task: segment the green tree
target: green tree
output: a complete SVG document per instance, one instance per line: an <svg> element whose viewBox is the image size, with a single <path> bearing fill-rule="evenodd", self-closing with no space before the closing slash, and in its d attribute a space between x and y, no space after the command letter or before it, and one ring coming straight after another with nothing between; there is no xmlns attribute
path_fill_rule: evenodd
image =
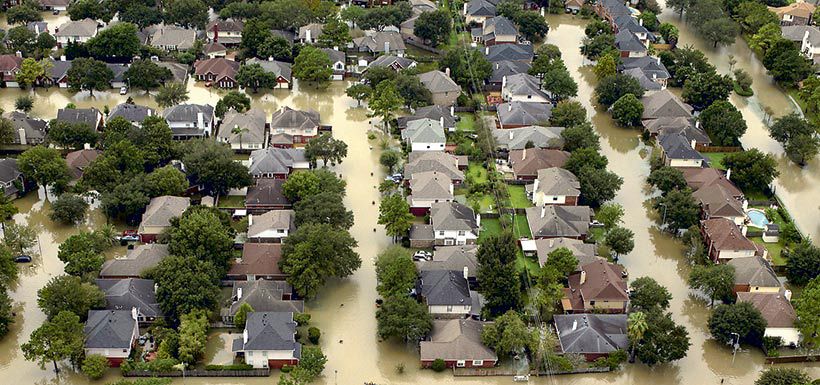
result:
<svg viewBox="0 0 820 385"><path fill-rule="evenodd" d="M596 87L595 92L597 96L597 102L606 107L610 106L623 96L627 94L632 94L638 98L642 97L644 93L644 89L635 78L624 74L618 74L602 79Z"/></svg>
<svg viewBox="0 0 820 385"><path fill-rule="evenodd" d="M734 333L739 334L739 343L746 343L756 346L761 346L764 332L767 324L760 312L751 302L739 302L735 304L723 304L716 306L708 320L708 327L713 338L719 342L724 343L735 343Z"/></svg>
<svg viewBox="0 0 820 385"><path fill-rule="evenodd" d="M386 298L381 306L377 309L376 314L378 334L381 339L400 338L406 341L417 341L425 336L432 328L432 318L425 306L409 296L396 296Z"/></svg>
<svg viewBox="0 0 820 385"><path fill-rule="evenodd" d="M51 320L44 323L32 333L28 342L20 345L26 360L37 362L42 370L47 362L52 362L56 373L59 369L56 362L70 359L72 363L77 363L82 355L84 342L83 325L77 315L67 311L62 311Z"/></svg>
<svg viewBox="0 0 820 385"><path fill-rule="evenodd" d="M180 104L188 100L189 98L187 89L184 84L176 82L170 82L162 85L155 96L155 100L158 105L165 108Z"/></svg>
<svg viewBox="0 0 820 385"><path fill-rule="evenodd" d="M387 168L389 173L392 173L397 164L401 161L402 155L398 151L392 150L386 150L381 153L380 158L379 157L380 164Z"/></svg>
<svg viewBox="0 0 820 385"><path fill-rule="evenodd" d="M765 55L769 48L773 46L776 42L781 40L782 34L779 23L770 23L763 26L753 35L749 39L749 46L761 55Z"/></svg>
<svg viewBox="0 0 820 385"><path fill-rule="evenodd" d="M516 262L517 249L515 237L507 231L499 235L492 235L483 240L477 253L476 258L478 263L477 278L481 283L479 291L485 298L486 302L484 310L493 315L503 314L509 310L518 309L522 303L521 296L521 284L517 275Z"/></svg>
<svg viewBox="0 0 820 385"><path fill-rule="evenodd" d="M289 373L280 377L279 385L306 385L313 382L321 373L324 369L327 359L318 346L304 347L300 361L298 366Z"/></svg>
<svg viewBox="0 0 820 385"><path fill-rule="evenodd" d="M88 206L88 204L82 197L72 194L62 194L52 205L52 211L49 215L51 220L67 224L75 224L84 220Z"/></svg>
<svg viewBox="0 0 820 385"><path fill-rule="evenodd" d="M361 105L361 102L368 99L373 91L371 87L365 84L361 83L355 83L346 89L346 95L356 100L357 101L357 105Z"/></svg>
<svg viewBox="0 0 820 385"><path fill-rule="evenodd" d="M586 147L577 149L571 153L564 165L564 168L577 176L577 175L581 174L583 167L589 167L595 169L605 169L608 163L608 159L597 151L597 149Z"/></svg>
<svg viewBox="0 0 820 385"><path fill-rule="evenodd" d="M641 118L644 110L643 105L639 99L632 94L626 94L617 100L612 106L612 116L615 121L622 126L638 126L641 122Z"/></svg>
<svg viewBox="0 0 820 385"><path fill-rule="evenodd" d="M803 343L815 346L820 342L820 313L816 312L820 304L820 278L814 277L804 288L800 296L796 299L794 304L797 317L797 324L803 337Z"/></svg>
<svg viewBox="0 0 820 385"><path fill-rule="evenodd" d="M112 70L106 66L104 62L89 58L77 58L72 61L72 65L66 75L69 87L73 92L88 91L93 96L93 91L103 91L111 88L111 82L114 76Z"/></svg>
<svg viewBox="0 0 820 385"><path fill-rule="evenodd" d="M14 261L14 256L11 249L5 245L0 245L0 288L8 285L17 278L19 272L17 265ZM2 305L0 305L0 313L2 310ZM0 319L2 319L2 314L0 314Z"/></svg>
<svg viewBox="0 0 820 385"><path fill-rule="evenodd" d="M139 60L132 63L128 68L124 74L124 78L127 79L131 87L142 89L146 92L152 89L156 88L165 83L173 78L171 71L167 68L158 65L152 61L148 60Z"/></svg>
<svg viewBox="0 0 820 385"><path fill-rule="evenodd" d="M33 54L36 47L36 43L37 35L22 24L21 26L14 27L8 30L6 34L6 40L9 48L15 51L20 51L22 54L27 56Z"/></svg>
<svg viewBox="0 0 820 385"><path fill-rule="evenodd" d="M49 130L46 136L50 142L62 147L72 149L82 149L85 144L94 145L97 143L98 135L94 128L85 123L73 123L66 121L53 119L49 124Z"/></svg>
<svg viewBox="0 0 820 385"><path fill-rule="evenodd" d="M384 225L387 234L393 237L394 242L400 237L404 236L409 230L412 224L413 216L409 211L409 205L402 195L398 194L392 194L384 198L380 203L378 224Z"/></svg>
<svg viewBox="0 0 820 385"><path fill-rule="evenodd" d="M108 28L100 30L98 34L90 39L84 45L90 54L97 58L110 58L129 59L140 52L140 41L137 35L138 30L136 25L126 22L122 22L109 26Z"/></svg>
<svg viewBox="0 0 820 385"><path fill-rule="evenodd" d="M446 9L440 9L430 12L425 12L418 16L415 22L413 34L420 38L429 41L432 46L436 46L440 43L447 40L451 29L452 21L452 15Z"/></svg>
<svg viewBox="0 0 820 385"><path fill-rule="evenodd" d="M238 91L230 91L218 101L215 110L215 115L220 118L224 118L226 111L233 110L237 112L242 113L250 109L251 102L249 97L245 94ZM254 65L258 67L258 64Z"/></svg>
<svg viewBox="0 0 820 385"><path fill-rule="evenodd" d="M206 139L187 141L183 148L182 160L186 167L187 176L193 184L200 184L204 186L204 191L208 193L223 195L233 188L240 188L248 186L252 183L252 179L246 166L233 160L233 152L229 146Z"/></svg>
<svg viewBox="0 0 820 385"><path fill-rule="evenodd" d="M669 72L672 77L670 80L670 85L677 86L683 86L686 80L696 74L703 73L711 73L716 71L715 67L711 64L702 52L690 46L687 46L673 51L663 51L659 56L662 62Z"/></svg>
<svg viewBox="0 0 820 385"><path fill-rule="evenodd" d="M21 64L20 70L16 77L16 79L22 88L23 87L34 86L37 81L45 75L45 71L43 63L37 61L32 58L25 58ZM32 104L28 106L28 109L22 108L15 108L25 112L29 112L33 106L33 99L27 95Z"/></svg>
<svg viewBox="0 0 820 385"><path fill-rule="evenodd" d="M482 342L488 347L495 350L496 354L503 357L510 357L521 353L528 349L536 346L538 338L537 332L530 331L517 313L511 310L496 318L494 323L486 324L483 329L481 334Z"/></svg>
<svg viewBox="0 0 820 385"><path fill-rule="evenodd" d="M271 73L266 71L261 65L257 63L247 64L241 66L236 77L237 82L242 86L252 88L254 93L257 93L259 88L273 88L276 84L275 76ZM230 91L242 96L247 99L248 97L235 91ZM248 98L248 104L250 104L250 100Z"/></svg>
<svg viewBox="0 0 820 385"><path fill-rule="evenodd" d="M176 24L183 27L188 28L204 29L208 21L208 7L202 0L174 0L165 5L165 19L166 23Z"/></svg>
<svg viewBox="0 0 820 385"><path fill-rule="evenodd" d="M21 4L11 7L6 12L6 17L9 25L20 24L25 24L31 22L44 20L40 11L38 3L32 2L23 2Z"/></svg>
<svg viewBox="0 0 820 385"><path fill-rule="evenodd" d="M315 168L318 160L323 160L323 167L327 167L328 163L332 166L342 163L343 159L347 156L347 144L343 141L339 139L334 139L330 133L324 133L310 140L305 147L305 156L311 164L311 167Z"/></svg>
<svg viewBox="0 0 820 385"><path fill-rule="evenodd" d="M741 25L742 29L745 34L755 34L764 26L771 23L780 23L776 15L768 9L765 3L749 2L743 2L738 5L735 11L735 15Z"/></svg>
<svg viewBox="0 0 820 385"><path fill-rule="evenodd" d="M655 13L648 10L644 10L644 12L639 16L639 20L645 28L651 32L658 32L659 22Z"/></svg>
<svg viewBox="0 0 820 385"><path fill-rule="evenodd" d="M731 179L742 191L748 191L761 190L770 185L775 178L780 174L778 170L776 161L771 154L764 154L759 149L753 149L740 152L730 153L721 160L722 165L726 168L732 170Z"/></svg>
<svg viewBox="0 0 820 385"><path fill-rule="evenodd" d="M201 210L194 210L184 213L179 219L172 219L172 225L168 232L169 237L168 250L172 255L191 256L209 263L221 271L227 271L233 254L233 236L229 228L222 224L219 218L213 211Z"/></svg>
<svg viewBox="0 0 820 385"><path fill-rule="evenodd" d="M608 231L604 240L604 245L608 246L611 250L615 252L617 256L631 252L634 248L634 233L629 229L622 227L615 227Z"/></svg>
<svg viewBox="0 0 820 385"><path fill-rule="evenodd" d="M762 60L770 75L780 84L784 86L794 86L800 81L807 78L812 72L811 63L803 55L795 44L788 40L782 38L773 42L766 51Z"/></svg>
<svg viewBox="0 0 820 385"><path fill-rule="evenodd" d="M109 367L108 359L104 356L99 354L91 354L86 356L83 360L81 368L82 373L88 377L93 380L97 380L103 377L106 371Z"/></svg>
<svg viewBox="0 0 820 385"><path fill-rule="evenodd" d="M669 306L672 297L667 288L661 285L654 279L650 277L639 277L630 283L630 306L633 311L641 311L646 313L658 310L665 311Z"/></svg>
<svg viewBox="0 0 820 385"><path fill-rule="evenodd" d="M816 247L808 240L804 240L791 248L788 254L788 258L786 266L786 275L790 283L797 285L806 285L820 274L820 248Z"/></svg>
<svg viewBox="0 0 820 385"><path fill-rule="evenodd" d="M71 20L82 20L88 18L95 20L101 20L107 23L111 20L115 12L111 7L113 4L106 2L102 3L94 0L79 0L75 2L72 2L68 8L68 13Z"/></svg>
<svg viewBox="0 0 820 385"><path fill-rule="evenodd" d="M675 46L678 40L679 36L679 32L678 28L674 25L670 23L661 23L658 29L664 41L668 44Z"/></svg>
<svg viewBox="0 0 820 385"><path fill-rule="evenodd" d="M336 192L328 191L323 191L316 194L310 195L300 200L294 204L295 214L294 222L296 227L306 224L328 224L340 229L348 229L353 226L354 220L353 213L346 208L342 200L342 196Z"/></svg>
<svg viewBox="0 0 820 385"><path fill-rule="evenodd" d="M603 20L592 20L585 28L585 36L589 38L594 38L595 36L607 34L613 34L613 30L609 23Z"/></svg>
<svg viewBox="0 0 820 385"><path fill-rule="evenodd" d="M603 224L605 229L612 229L618 225L623 222L624 211L623 207L619 204L615 203L611 203L602 205L597 211L595 215L596 220L597 220Z"/></svg>
<svg viewBox="0 0 820 385"><path fill-rule="evenodd" d="M716 299L720 299L724 301L731 300L733 293L734 281L735 275L734 266L725 264L718 265L694 266L690 273L688 281L690 287L694 289L702 291L711 301L710 306L713 306Z"/></svg>
<svg viewBox="0 0 820 385"><path fill-rule="evenodd" d="M268 38L267 37L258 48L257 53L261 58L268 58L272 57L276 60L291 62L292 61L293 49L290 42L281 36L271 34Z"/></svg>
<svg viewBox="0 0 820 385"><path fill-rule="evenodd" d="M605 169L599 168L595 168L592 166L583 166L577 176L580 184L581 196L581 203L596 207L601 206L601 204L614 198L623 183L623 178Z"/></svg>
<svg viewBox="0 0 820 385"><path fill-rule="evenodd" d="M599 137L592 125L588 122L584 122L574 126L569 126L561 132L561 136L564 142L563 148L565 151L574 152L577 150L586 148L596 150L600 148Z"/></svg>
<svg viewBox="0 0 820 385"><path fill-rule="evenodd" d="M671 313L664 313L660 311L647 312L646 323L648 326L636 348L637 358L643 363L647 365L652 366L677 360L685 357L690 345L690 340L686 328L680 325L675 324L671 317Z"/></svg>
<svg viewBox="0 0 820 385"><path fill-rule="evenodd" d="M550 124L559 127L574 127L586 122L587 119L586 110L580 102L572 100L561 100L552 110L552 114L550 118Z"/></svg>
<svg viewBox="0 0 820 385"><path fill-rule="evenodd" d="M809 77L803 81L802 87L799 91L800 99L804 102L806 106L805 108L806 112L816 112L820 111L820 77ZM20 75L17 76L19 82Z"/></svg>
<svg viewBox="0 0 820 385"><path fill-rule="evenodd" d="M518 26L520 35L528 40L533 41L541 41L547 34L549 30L549 26L544 18L536 12L522 12L515 18L515 22Z"/></svg>
<svg viewBox="0 0 820 385"><path fill-rule="evenodd" d="M146 175L146 192L149 197L154 197L166 195L178 196L182 194L189 186L188 180L182 172L172 165L167 165L157 169Z"/></svg>
<svg viewBox="0 0 820 385"><path fill-rule="evenodd" d="M38 239L36 231L30 225L20 225L13 222L4 224L4 236L5 246L15 252L25 253L25 250L33 246Z"/></svg>
<svg viewBox="0 0 820 385"><path fill-rule="evenodd" d="M289 275L287 280L294 288L299 295L305 298L314 298L327 279L332 277L341 278L347 277L361 266L361 257L353 250L358 244L346 230L339 229L327 224L308 224L299 228L285 239L282 251L283 256L280 266L282 272Z"/></svg>
<svg viewBox="0 0 820 385"><path fill-rule="evenodd" d="M790 368L772 367L763 371L759 378L755 381L754 385L803 385L811 383L811 379L802 369L796 368Z"/></svg>
<svg viewBox="0 0 820 385"><path fill-rule="evenodd" d="M121 21L132 23L136 25L141 29L145 28L149 26L161 23L163 19L163 14L156 8L143 4L137 3L128 5L122 10L120 11L118 16Z"/></svg>
<svg viewBox="0 0 820 385"><path fill-rule="evenodd" d="M578 87L577 84L570 75L563 61L559 58L554 60L553 64L549 70L543 74L541 81L542 88L548 92L552 98L560 101L572 97L577 96Z"/></svg>
<svg viewBox="0 0 820 385"><path fill-rule="evenodd" d="M782 144L787 155L793 162L803 165L815 157L820 149L820 140L815 135L815 128L809 122L802 118L797 113L793 113L777 119L769 128L771 137Z"/></svg>
<svg viewBox="0 0 820 385"><path fill-rule="evenodd" d="M662 167L650 172L647 182L659 190L664 195L673 190L680 190L688 187L683 173L680 169L667 166Z"/></svg>
<svg viewBox="0 0 820 385"><path fill-rule="evenodd" d="M664 223L668 223L671 230L686 229L698 223L700 212L700 207L693 197L690 189L687 188L682 190L675 190L669 191L666 195L661 197L656 200L653 206L659 213L665 213L664 218Z"/></svg>
<svg viewBox="0 0 820 385"><path fill-rule="evenodd" d="M731 77L727 75L721 75L712 71L705 73L696 73L684 82L682 97L684 101L692 105L695 110L703 110L718 101L726 101L733 90L733 81Z"/></svg>
<svg viewBox="0 0 820 385"><path fill-rule="evenodd" d="M325 23L321 33L318 38L318 43L321 47L330 48L338 47L342 49L352 40L350 34L349 28L347 24L343 22L338 17L333 17Z"/></svg>
<svg viewBox="0 0 820 385"><path fill-rule="evenodd" d="M251 305L244 301L238 308L234 317L234 325L239 328L244 328L246 324L247 318L250 313L255 312Z"/></svg>
<svg viewBox="0 0 820 385"><path fill-rule="evenodd" d="M67 182L68 178L68 166L58 150L41 146L36 146L23 152L18 158L18 165L22 173L27 177L46 188L46 195L48 192L47 185L60 184Z"/></svg>
<svg viewBox="0 0 820 385"><path fill-rule="evenodd" d="M395 79L396 89L399 95L404 101L404 105L408 108L416 108L433 104L432 101L432 95L429 89L419 80L418 76L402 72L400 72Z"/></svg>
<svg viewBox="0 0 820 385"><path fill-rule="evenodd" d="M214 309L218 303L219 293L219 273L210 263L191 257L172 256L165 257L154 269L148 273L148 277L154 280L157 286L156 297L161 308L172 324L176 324L180 316L197 309Z"/></svg>
<svg viewBox="0 0 820 385"><path fill-rule="evenodd" d="M243 28L240 48L243 49L247 57L259 57L258 52L261 45L268 39L272 37L272 34L268 25L262 20L258 18L249 18L245 23Z"/></svg>
<svg viewBox="0 0 820 385"><path fill-rule="evenodd" d="M572 251L565 247L561 247L554 250L548 254L547 259L544 265L545 267L553 269L564 279L570 274L578 269L578 259L573 255Z"/></svg>
<svg viewBox="0 0 820 385"><path fill-rule="evenodd" d="M400 246L392 246L379 253L376 260L377 288L378 293L384 298L407 296L415 286L417 276L416 267L412 260L408 251Z"/></svg>
<svg viewBox="0 0 820 385"><path fill-rule="evenodd" d="M106 243L93 233L87 232L81 232L66 239L60 246L58 254L58 258L66 264L65 271L69 274L76 276L83 276L90 273L97 274L105 260L102 252L110 246L110 243Z"/></svg>
<svg viewBox="0 0 820 385"><path fill-rule="evenodd" d="M725 146L740 146L740 139L746 131L747 127L745 120L740 112L728 100L717 100L707 107L701 114L699 118L710 137L714 141L716 145Z"/></svg>
<svg viewBox="0 0 820 385"><path fill-rule="evenodd" d="M179 337L178 358L184 363L193 364L204 355L208 336L207 336L209 324L207 314L205 310L197 309L181 316L179 330Z"/></svg>
<svg viewBox="0 0 820 385"><path fill-rule="evenodd" d="M439 69L443 71L447 68L450 68L452 79L464 88L474 91L479 91L484 82L492 75L493 68L491 63L487 60L483 53L477 49L469 47L460 48L448 50L439 63Z"/></svg>
<svg viewBox="0 0 820 385"><path fill-rule="evenodd" d="M331 62L327 53L318 48L310 46L305 46L300 51L298 56L294 59L293 70L293 76L301 81L312 83L317 86L325 86L329 81L332 74Z"/></svg>
<svg viewBox="0 0 820 385"><path fill-rule="evenodd" d="M10 297L8 296L6 286L0 286L0 338L1 338L8 334L11 325L15 320L15 315L13 311L12 301Z"/></svg>
<svg viewBox="0 0 820 385"><path fill-rule="evenodd" d="M377 85L373 93L370 98L369 107L373 111L370 116L382 118L384 126L385 132L387 132L389 123L393 118L394 112L403 105L404 101L398 92L396 82L391 80L389 81L383 81Z"/></svg>
<svg viewBox="0 0 820 385"><path fill-rule="evenodd" d="M30 96L24 95L15 99L15 109L26 113L30 112L33 108L34 103L34 99Z"/></svg>
<svg viewBox="0 0 820 385"><path fill-rule="evenodd" d="M638 311L634 311L629 313L627 321L627 334L630 346L630 360L634 362L635 349L642 339L649 327L646 320L646 315L642 312Z"/></svg>
<svg viewBox="0 0 820 385"><path fill-rule="evenodd" d="M610 54L600 56L593 70L598 80L606 78L610 76L613 76L617 73L616 68L617 68L616 63L617 64L615 56Z"/></svg>
<svg viewBox="0 0 820 385"><path fill-rule="evenodd" d="M614 45L614 35L610 34L602 34L591 38L584 38L582 42L581 53L590 60L596 60L604 56L619 54Z"/></svg>
<svg viewBox="0 0 820 385"><path fill-rule="evenodd" d="M699 26L698 31L703 38L713 43L713 47L717 47L719 45L730 45L734 43L735 39L739 32L739 29L736 23L729 17L720 17L708 21Z"/></svg>

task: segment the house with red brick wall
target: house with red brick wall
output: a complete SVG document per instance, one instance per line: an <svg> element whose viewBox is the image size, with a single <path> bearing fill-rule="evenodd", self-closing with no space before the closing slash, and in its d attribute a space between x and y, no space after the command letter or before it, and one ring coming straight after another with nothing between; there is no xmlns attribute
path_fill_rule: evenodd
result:
<svg viewBox="0 0 820 385"><path fill-rule="evenodd" d="M136 308L127 310L90 310L84 328L85 343L84 348L86 356L93 354L98 354L107 358L111 366L117 367L130 356L132 349L139 334L138 318Z"/></svg>
<svg viewBox="0 0 820 385"><path fill-rule="evenodd" d="M525 186L526 193L530 198L535 206L550 205L560 205L577 206L580 194L580 184L576 176L571 172L562 168L554 167L538 170L538 176L533 183Z"/></svg>
<svg viewBox="0 0 820 385"><path fill-rule="evenodd" d="M190 198L186 197L168 196L160 196L152 199L147 207L145 212L142 216L142 220L138 228L138 232L143 243L151 243L156 241L157 236L167 229L171 227L171 219L182 215L190 206Z"/></svg>
<svg viewBox="0 0 820 385"><path fill-rule="evenodd" d="M236 77L241 63L221 57L216 57L197 61L198 62L194 63L196 80L208 82L219 88L236 88L238 84Z"/></svg>
<svg viewBox="0 0 820 385"><path fill-rule="evenodd" d="M587 362L592 362L600 358L605 358L617 350L624 350L628 349L627 326L627 315L623 314L567 314L565 315L555 315L554 319L556 331L559 341L559 346L563 354L573 353L583 355Z"/></svg>
<svg viewBox="0 0 820 385"><path fill-rule="evenodd" d="M242 335L233 340L232 351L239 357L243 358L245 363L256 368L281 368L286 365L292 366L298 364L301 357L301 344L296 341L296 328L297 324L293 319L293 312L251 312L248 316Z"/></svg>
<svg viewBox="0 0 820 385"><path fill-rule="evenodd" d="M590 312L609 313L625 313L629 303L629 296L626 278L626 271L622 266L610 263L602 259L582 266L579 271L572 274L568 277L568 288L564 288L564 297L561 301L565 313L586 313Z"/></svg>
<svg viewBox="0 0 820 385"><path fill-rule="evenodd" d="M516 180L535 180L538 176L539 170L555 167L563 167L569 157L569 153L565 151L552 149L533 148L525 149L509 151L509 163Z"/></svg>
<svg viewBox="0 0 820 385"><path fill-rule="evenodd" d="M428 339L420 343L420 356L421 366L427 368L431 367L434 361L438 359L444 360L446 367L451 368L455 367L464 368L480 367L487 368L494 367L498 360L497 355L482 343L481 334L485 323L468 318L466 319L434 320L432 330Z"/></svg>

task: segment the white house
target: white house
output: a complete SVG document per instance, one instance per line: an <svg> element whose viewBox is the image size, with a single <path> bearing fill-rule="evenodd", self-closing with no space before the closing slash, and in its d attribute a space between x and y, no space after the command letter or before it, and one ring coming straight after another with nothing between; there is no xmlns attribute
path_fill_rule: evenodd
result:
<svg viewBox="0 0 820 385"><path fill-rule="evenodd" d="M59 48L71 42L80 43L85 43L97 34L98 30L98 25L96 21L89 18L75 21L68 21L57 28L57 32L54 35L57 41Z"/></svg>
<svg viewBox="0 0 820 385"><path fill-rule="evenodd" d="M445 151L446 138L443 126L443 118L439 120L435 120L427 118L414 120L407 123L407 128L403 130L401 134L402 140L406 142L411 147L411 151Z"/></svg>
<svg viewBox="0 0 820 385"><path fill-rule="evenodd" d="M767 326L765 329L764 336L769 337L780 337L784 345L790 345L795 346L799 343L801 335L798 328L795 327L796 313L790 301L792 294L790 290L783 290L776 293L760 293L742 292L738 293L738 302L748 302L758 309L763 317L767 322Z"/></svg>
<svg viewBox="0 0 820 385"><path fill-rule="evenodd" d="M294 223L294 210L272 210L260 215L248 215L248 232L247 234L248 242L278 243L288 236L291 231L295 228Z"/></svg>
<svg viewBox="0 0 820 385"><path fill-rule="evenodd" d="M480 215L476 215L471 208L456 202L440 202L431 204L430 216L434 234L434 241L435 245L446 245L444 246L456 245L475 244L478 238L480 226Z"/></svg>
<svg viewBox="0 0 820 385"><path fill-rule="evenodd" d="M547 93L542 90L540 85L540 81L535 77L526 73L521 73L502 77L502 83L501 96L504 101L509 102L514 101L527 102L550 103L551 101Z"/></svg>
<svg viewBox="0 0 820 385"><path fill-rule="evenodd" d="M577 205L578 199L580 195L580 184L576 176L566 169L555 167L538 170L538 175L533 184L527 185L525 188L534 205L539 206L550 204L561 205Z"/></svg>
<svg viewBox="0 0 820 385"><path fill-rule="evenodd" d="M209 137L213 130L215 118L213 107L209 105L191 104L180 104L164 109L163 115L174 135L174 139L186 139L192 137Z"/></svg>
<svg viewBox="0 0 820 385"><path fill-rule="evenodd" d="M297 365L301 356L301 346L295 339L297 325L293 318L293 312L251 312L248 316L242 335L234 340L232 345L234 353L244 357L245 363L251 365L255 368L281 368L285 365Z"/></svg>
<svg viewBox="0 0 820 385"><path fill-rule="evenodd" d="M132 348L139 334L138 317L137 310L133 308L129 310L90 310L84 328L85 343L84 347L85 355L98 354L107 358L112 366L118 366L130 356Z"/></svg>

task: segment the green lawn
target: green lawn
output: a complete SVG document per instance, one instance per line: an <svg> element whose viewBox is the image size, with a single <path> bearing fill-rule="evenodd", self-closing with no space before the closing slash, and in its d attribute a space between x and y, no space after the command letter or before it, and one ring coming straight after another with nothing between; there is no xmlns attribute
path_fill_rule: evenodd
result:
<svg viewBox="0 0 820 385"><path fill-rule="evenodd" d="M465 176L469 181L470 177L474 183L488 183L488 172L481 164L474 162L470 162Z"/></svg>
<svg viewBox="0 0 820 385"><path fill-rule="evenodd" d="M245 207L245 200L243 196L233 196L228 195L219 197L218 207L235 208L241 208Z"/></svg>
<svg viewBox="0 0 820 385"><path fill-rule="evenodd" d="M474 114L470 113L456 113L461 118L456 124L456 129L460 131L471 132L475 132L475 118Z"/></svg>
<svg viewBox="0 0 820 385"><path fill-rule="evenodd" d="M716 169L725 170L725 168L720 161L729 153L723 152L711 152L709 153L702 153L709 161L711 166Z"/></svg>
<svg viewBox="0 0 820 385"><path fill-rule="evenodd" d="M775 243L764 243L761 237L753 237L749 239L758 244L762 245L767 249L769 257L772 261L773 265L785 265L787 261L783 258L782 253L784 246L781 242Z"/></svg>
<svg viewBox="0 0 820 385"><path fill-rule="evenodd" d="M528 208L533 206L532 202L528 199L526 195L525 186L521 185L509 185L508 188L510 199L510 203L513 208Z"/></svg>
<svg viewBox="0 0 820 385"><path fill-rule="evenodd" d="M516 265L519 270L523 270L525 269L529 270L530 275L537 275L540 267L536 258L534 257L528 257L524 255L522 250L518 249L517 254Z"/></svg>
<svg viewBox="0 0 820 385"><path fill-rule="evenodd" d="M479 242L488 237L492 235L496 235L501 233L502 229L498 218L481 218L481 230L479 236Z"/></svg>
<svg viewBox="0 0 820 385"><path fill-rule="evenodd" d="M591 240L601 242L605 239L604 238L605 231L603 227L590 227L589 230L589 234L588 238Z"/></svg>
<svg viewBox="0 0 820 385"><path fill-rule="evenodd" d="M745 191L743 192L745 196L745 197L749 199L750 200L759 200L763 201L771 199L767 195L760 191Z"/></svg>
<svg viewBox="0 0 820 385"><path fill-rule="evenodd" d="M521 237L531 238L531 233L529 228L527 219L525 215L515 215L513 223L514 224L513 228L516 238L523 238Z"/></svg>

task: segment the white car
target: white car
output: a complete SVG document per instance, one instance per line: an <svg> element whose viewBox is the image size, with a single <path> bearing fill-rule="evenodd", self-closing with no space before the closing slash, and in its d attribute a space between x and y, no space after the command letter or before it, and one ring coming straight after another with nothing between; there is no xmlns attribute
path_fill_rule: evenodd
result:
<svg viewBox="0 0 820 385"><path fill-rule="evenodd" d="M126 95L128 91L128 88L124 86L122 87L121 87L119 92L121 96L122 95Z"/></svg>
<svg viewBox="0 0 820 385"><path fill-rule="evenodd" d="M413 260L415 261L428 260L426 261L432 260L432 254L429 252L422 250L418 250L420 251L415 252L413 256Z"/></svg>

